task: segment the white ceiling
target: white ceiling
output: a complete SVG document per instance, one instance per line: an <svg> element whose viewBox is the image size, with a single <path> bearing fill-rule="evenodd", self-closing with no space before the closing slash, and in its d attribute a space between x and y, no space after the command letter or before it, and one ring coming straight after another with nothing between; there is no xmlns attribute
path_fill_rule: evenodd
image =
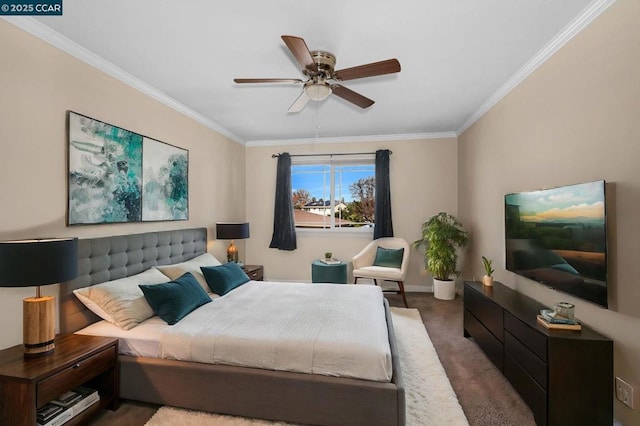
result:
<svg viewBox="0 0 640 426"><path fill-rule="evenodd" d="M63 17L40 17L22 26L75 54L164 101L242 143L254 144L319 137L352 140L355 135L379 138L426 136L446 132L453 135L465 129L491 105L612 2L603 0L351 0L347 1L265 0L220 1L202 0L114 0L104 1L64 0ZM402 65L401 73L344 82L345 86L377 101L365 111L333 95L323 102L310 102L300 114L286 113L302 88L298 85L235 85L232 78L303 78L298 66L279 36L286 34L303 37L310 49L328 50L337 56L336 70L395 57Z"/></svg>

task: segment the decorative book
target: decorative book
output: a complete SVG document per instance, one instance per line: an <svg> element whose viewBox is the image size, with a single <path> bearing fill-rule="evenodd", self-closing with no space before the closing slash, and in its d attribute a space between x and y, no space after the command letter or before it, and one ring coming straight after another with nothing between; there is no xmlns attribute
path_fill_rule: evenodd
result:
<svg viewBox="0 0 640 426"><path fill-rule="evenodd" d="M572 324L570 325L578 324L578 321L573 318L569 318L559 315L554 310L545 309L540 311L540 315L549 323L566 324Z"/></svg>
<svg viewBox="0 0 640 426"><path fill-rule="evenodd" d="M61 395L57 398L44 406L37 411L37 424L40 426L58 426L65 423L87 409L100 401L100 397L97 390L81 386Z"/></svg>
<svg viewBox="0 0 640 426"><path fill-rule="evenodd" d="M332 259L321 258L320 261L326 264L340 264L341 262L340 260L331 258Z"/></svg>
<svg viewBox="0 0 640 426"><path fill-rule="evenodd" d="M59 405L63 407L69 407L84 397L79 393L73 390L60 395L59 397L52 401L55 404Z"/></svg>
<svg viewBox="0 0 640 426"><path fill-rule="evenodd" d="M563 323L555 323L549 322L541 315L537 315L537 321L541 324L548 329L569 330L581 331L581 324L577 322L573 324Z"/></svg>
<svg viewBox="0 0 640 426"><path fill-rule="evenodd" d="M65 409L61 406L49 402L39 409L37 411L37 420L38 424L45 424L62 412Z"/></svg>

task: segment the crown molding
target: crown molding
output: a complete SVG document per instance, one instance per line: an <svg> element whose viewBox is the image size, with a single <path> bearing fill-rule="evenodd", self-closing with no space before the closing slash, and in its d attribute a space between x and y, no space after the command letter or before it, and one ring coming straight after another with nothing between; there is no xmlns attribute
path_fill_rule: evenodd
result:
<svg viewBox="0 0 640 426"><path fill-rule="evenodd" d="M246 147L265 146L295 145L316 144L320 144L358 142L380 142L406 140L419 140L432 139L457 138L456 132L435 132L433 133L399 134L385 135L371 135L340 137L327 137L291 139L267 140L261 140L245 141Z"/></svg>
<svg viewBox="0 0 640 426"><path fill-rule="evenodd" d="M586 27L617 0L595 0L577 17L573 20L553 39L530 60L514 74L495 92L488 98L466 119L455 133L459 136L478 120L524 80L559 50L569 41Z"/></svg>
<svg viewBox="0 0 640 426"><path fill-rule="evenodd" d="M223 127L191 109L154 87L137 78L73 41L33 18L21 16L4 16L3 19L29 33L95 68L126 84L148 96L166 105L180 113L238 143L243 144L243 140Z"/></svg>

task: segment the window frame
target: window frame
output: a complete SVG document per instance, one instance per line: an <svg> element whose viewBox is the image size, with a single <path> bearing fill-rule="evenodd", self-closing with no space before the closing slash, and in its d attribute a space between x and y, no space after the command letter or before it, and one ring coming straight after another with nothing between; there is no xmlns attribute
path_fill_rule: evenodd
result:
<svg viewBox="0 0 640 426"><path fill-rule="evenodd" d="M373 234L375 222L370 226L348 227L335 227L336 185L336 166L365 165L372 166L374 179L375 177L375 154L355 154L337 158L331 155L329 159L324 156L304 156L296 157L292 156L292 162L291 177L293 182L294 167L301 165L308 165L329 166L329 198L331 210L329 216L329 227L316 228L310 227L300 227L294 222L296 233L302 235L306 234L310 235L319 233L326 234L348 235L352 236L356 235L369 236ZM323 184L326 191L326 183ZM374 200L375 198L375 189L374 191Z"/></svg>

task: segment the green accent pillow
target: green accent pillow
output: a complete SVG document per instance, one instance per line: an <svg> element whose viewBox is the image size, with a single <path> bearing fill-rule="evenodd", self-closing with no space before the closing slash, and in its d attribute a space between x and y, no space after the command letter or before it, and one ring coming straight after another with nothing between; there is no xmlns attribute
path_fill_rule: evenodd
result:
<svg viewBox="0 0 640 426"><path fill-rule="evenodd" d="M373 266L389 267L396 268L400 268L403 260L404 248L396 249L388 249L381 247L377 247L376 257Z"/></svg>
<svg viewBox="0 0 640 426"><path fill-rule="evenodd" d="M212 301L205 291L191 273L187 272L174 281L159 284L143 285L139 285L147 301L155 313L170 325L175 324L196 308Z"/></svg>
<svg viewBox="0 0 640 426"><path fill-rule="evenodd" d="M201 270L212 292L222 296L234 289L250 281L250 279L239 265L234 262L229 262L219 266L201 267Z"/></svg>

